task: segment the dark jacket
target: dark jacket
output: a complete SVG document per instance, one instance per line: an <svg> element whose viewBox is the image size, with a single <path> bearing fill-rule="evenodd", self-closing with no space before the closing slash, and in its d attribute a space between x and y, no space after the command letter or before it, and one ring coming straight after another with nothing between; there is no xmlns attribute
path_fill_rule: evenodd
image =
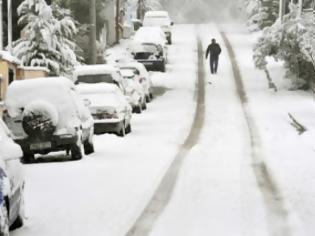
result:
<svg viewBox="0 0 315 236"><path fill-rule="evenodd" d="M219 44L217 43L211 43L208 47L206 53L206 57L207 59L209 54L210 54L210 58L218 58L221 52L221 49Z"/></svg>

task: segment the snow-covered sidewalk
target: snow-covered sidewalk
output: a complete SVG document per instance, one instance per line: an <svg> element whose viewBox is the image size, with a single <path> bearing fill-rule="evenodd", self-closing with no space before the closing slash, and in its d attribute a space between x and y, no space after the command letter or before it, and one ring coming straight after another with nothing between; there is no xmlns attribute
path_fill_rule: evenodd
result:
<svg viewBox="0 0 315 236"><path fill-rule="evenodd" d="M315 119L315 101L314 97L310 92L300 91L288 91L290 81L284 79L284 70L281 63L270 62L268 66L272 77L279 89L278 93L268 89L268 84L264 73L254 68L252 57L252 49L256 41L258 35L248 33L245 28L238 25L225 25L224 28L234 48L240 66L243 79L249 100L249 107L256 121L262 141L264 151L263 155L268 168L274 177L286 203L288 209L292 220L291 225L295 230L292 235L313 235L315 231L314 218L315 220ZM291 124L292 120L288 117L290 112L300 123L307 127L307 131L300 136L297 131Z"/></svg>

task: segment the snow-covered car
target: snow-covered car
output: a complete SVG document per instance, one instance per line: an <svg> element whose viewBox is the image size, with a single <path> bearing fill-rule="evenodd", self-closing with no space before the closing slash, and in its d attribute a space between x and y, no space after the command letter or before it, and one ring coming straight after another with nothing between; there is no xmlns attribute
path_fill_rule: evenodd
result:
<svg viewBox="0 0 315 236"><path fill-rule="evenodd" d="M49 152L62 151L71 152L71 158L77 160L82 158L82 146L84 146L85 155L94 152L93 138L94 130L93 119L88 109L79 95L73 82L66 78L62 77L51 77L16 81L12 82L8 88L7 95L5 101L5 108L3 116L5 122L14 135L14 139L21 147L23 151L23 162L33 162L36 154L48 154Z"/></svg>
<svg viewBox="0 0 315 236"><path fill-rule="evenodd" d="M137 76L139 76L134 73L134 70L128 69L121 69L121 73L123 77L124 87L125 85L127 99L129 103L132 107L133 111L137 113L142 113L142 110L144 110L147 108L146 103L145 91L141 85L138 81Z"/></svg>
<svg viewBox="0 0 315 236"><path fill-rule="evenodd" d="M120 69L129 69L133 70L136 75L139 75L136 77L143 88L145 92L146 98L146 102L150 102L152 100L153 96L153 85L149 74L147 70L143 64L138 62L128 62L120 64Z"/></svg>
<svg viewBox="0 0 315 236"><path fill-rule="evenodd" d="M75 84L88 83L88 84L105 83L115 84L123 91L121 92L125 93L123 84L122 83L122 77L120 73L119 68L115 66L106 64L107 65L103 64L99 65L88 65L80 66L76 67L73 73L73 78L75 82Z"/></svg>
<svg viewBox="0 0 315 236"><path fill-rule="evenodd" d="M171 27L173 24L167 11L149 11L145 14L143 22L143 26L158 26L162 28L166 36L168 43L168 44L172 44L172 31Z"/></svg>
<svg viewBox="0 0 315 236"><path fill-rule="evenodd" d="M86 104L89 108L92 114L94 121L94 131L96 134L107 133L115 133L120 136L124 136L126 134L131 132L131 125L132 109L128 102L126 98L121 91L116 85L105 83L100 84L79 84L77 87L80 94L83 98Z"/></svg>
<svg viewBox="0 0 315 236"><path fill-rule="evenodd" d="M133 42L138 43L152 43L159 44L163 47L166 47L167 40L165 35L163 31L160 27L148 26L144 27L141 27L135 34L133 40Z"/></svg>
<svg viewBox="0 0 315 236"><path fill-rule="evenodd" d="M22 166L20 160L23 154L21 149L19 145L15 143L12 139L12 134L0 118L0 235L7 236L9 235L9 229L14 229L23 226L24 210L24 174Z"/></svg>
<svg viewBox="0 0 315 236"><path fill-rule="evenodd" d="M165 72L166 68L167 58L166 50L159 44L153 43L143 43L136 45L133 47L133 51L134 59L138 62L143 64L147 70L152 71L158 71Z"/></svg>

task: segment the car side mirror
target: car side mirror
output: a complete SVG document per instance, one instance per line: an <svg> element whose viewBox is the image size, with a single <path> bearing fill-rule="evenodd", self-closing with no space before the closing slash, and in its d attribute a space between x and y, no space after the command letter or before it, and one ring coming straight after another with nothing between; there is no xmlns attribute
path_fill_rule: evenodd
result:
<svg viewBox="0 0 315 236"><path fill-rule="evenodd" d="M13 142L7 141L9 142L5 142L5 150L1 151L0 152L0 156L2 156L3 160L6 161L17 160L23 157L23 153L20 146L17 144Z"/></svg>
<svg viewBox="0 0 315 236"><path fill-rule="evenodd" d="M175 25L174 24L174 22L171 22L171 26Z"/></svg>

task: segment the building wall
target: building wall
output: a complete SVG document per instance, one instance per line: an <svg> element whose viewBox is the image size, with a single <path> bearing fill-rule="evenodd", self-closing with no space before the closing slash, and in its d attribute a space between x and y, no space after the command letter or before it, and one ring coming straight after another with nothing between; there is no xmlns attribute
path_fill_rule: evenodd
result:
<svg viewBox="0 0 315 236"><path fill-rule="evenodd" d="M49 74L45 71L37 70L27 70L19 69L18 71L17 80L30 79L34 78L38 78L47 77L48 75Z"/></svg>
<svg viewBox="0 0 315 236"><path fill-rule="evenodd" d="M14 74L13 80L15 80L17 76L17 67L16 65L6 61L2 60L0 60L0 73L2 76L1 82L0 101L3 101L5 97L8 85L9 85L9 69L12 69Z"/></svg>

